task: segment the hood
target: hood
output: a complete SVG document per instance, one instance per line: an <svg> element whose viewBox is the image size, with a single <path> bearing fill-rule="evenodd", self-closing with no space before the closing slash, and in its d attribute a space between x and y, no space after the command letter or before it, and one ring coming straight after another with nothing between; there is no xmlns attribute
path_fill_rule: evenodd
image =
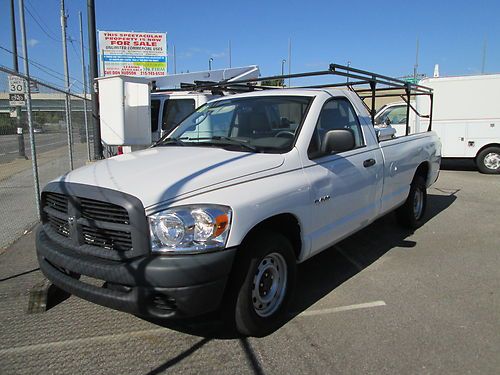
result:
<svg viewBox="0 0 500 375"><path fill-rule="evenodd" d="M222 187L235 179L246 178L250 179L254 174L277 168L283 164L284 156L280 154L274 154L239 152L230 151L219 148L201 147L187 147L170 146L152 148L106 159L72 171L56 180L60 181L90 185L121 191L132 195L141 200L145 208L152 205L170 200L195 191L201 192L207 188Z"/></svg>

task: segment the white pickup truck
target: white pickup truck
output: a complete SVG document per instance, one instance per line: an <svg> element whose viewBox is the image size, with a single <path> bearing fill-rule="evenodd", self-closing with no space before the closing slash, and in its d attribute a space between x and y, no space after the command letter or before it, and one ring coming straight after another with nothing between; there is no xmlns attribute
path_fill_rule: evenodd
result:
<svg viewBox="0 0 500 375"><path fill-rule="evenodd" d="M241 334L261 336L270 333L283 323L295 283L297 265L395 209L402 224L415 228L422 224L426 207L426 189L437 180L442 146L433 131L380 141L367 110L354 92L343 89L276 89L218 98L199 108L152 148L104 160L73 171L48 184L42 194L42 222L37 233L36 247L41 270L58 287L80 297L99 304L145 317L170 318L198 315L217 310L220 306ZM80 274L101 281L103 286L79 280Z"/></svg>

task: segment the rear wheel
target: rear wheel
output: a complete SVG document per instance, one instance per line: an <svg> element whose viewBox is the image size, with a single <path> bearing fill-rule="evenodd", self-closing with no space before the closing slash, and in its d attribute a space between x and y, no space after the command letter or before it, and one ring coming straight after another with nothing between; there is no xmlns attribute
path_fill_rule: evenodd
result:
<svg viewBox="0 0 500 375"><path fill-rule="evenodd" d="M419 227L423 224L423 219L425 214L427 199L426 185L425 180L421 175L416 175L410 186L410 191L406 201L402 206L398 208L396 212L399 223L406 228L415 229Z"/></svg>
<svg viewBox="0 0 500 375"><path fill-rule="evenodd" d="M230 287L233 289L232 302L228 307L237 331L241 334L249 336L264 336L271 333L280 327L286 320L287 307L294 289L296 274L296 262L292 245L288 239L279 233L267 233L254 236L241 250L241 255L237 260Z"/></svg>
<svg viewBox="0 0 500 375"><path fill-rule="evenodd" d="M500 147L488 147L480 152L477 156L476 160L476 164L478 169L481 173L490 174L500 174Z"/></svg>

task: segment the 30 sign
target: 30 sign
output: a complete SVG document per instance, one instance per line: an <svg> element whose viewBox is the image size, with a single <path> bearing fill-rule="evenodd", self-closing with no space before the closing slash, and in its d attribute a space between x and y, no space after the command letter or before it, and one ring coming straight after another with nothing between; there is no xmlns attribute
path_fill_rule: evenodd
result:
<svg viewBox="0 0 500 375"><path fill-rule="evenodd" d="M26 105L25 90L25 80L21 77L10 75L9 78L9 106L22 106Z"/></svg>

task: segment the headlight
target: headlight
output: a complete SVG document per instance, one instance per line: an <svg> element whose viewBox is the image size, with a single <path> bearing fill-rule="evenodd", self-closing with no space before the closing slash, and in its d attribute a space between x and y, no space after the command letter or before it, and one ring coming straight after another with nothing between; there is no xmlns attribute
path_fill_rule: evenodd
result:
<svg viewBox="0 0 500 375"><path fill-rule="evenodd" d="M231 209L225 206L211 205L194 205L192 206L181 206L165 210L148 217L149 221L151 237L151 247L153 252L160 253L178 252L181 253L192 253L201 252L209 250L216 250L224 248L228 235L231 222Z"/></svg>

